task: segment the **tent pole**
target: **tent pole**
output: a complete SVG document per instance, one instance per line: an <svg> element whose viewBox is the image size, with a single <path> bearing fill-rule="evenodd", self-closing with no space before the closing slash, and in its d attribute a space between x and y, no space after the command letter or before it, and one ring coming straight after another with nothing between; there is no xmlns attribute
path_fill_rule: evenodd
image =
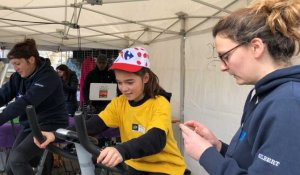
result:
<svg viewBox="0 0 300 175"><path fill-rule="evenodd" d="M1 88L3 84L5 79L6 73L7 73L9 64L8 59L4 59L5 46L1 46L0 49L1 47L1 60L4 66L1 73L0 80L0 86Z"/></svg>
<svg viewBox="0 0 300 175"><path fill-rule="evenodd" d="M176 13L181 21L181 26L180 33L181 37L180 46L180 84L180 123L183 123L184 121L184 106L185 88L185 66L186 68L185 61L185 48L186 30L185 32L186 24L186 16L188 15L182 12L177 12L179 13ZM180 131L180 135L179 144L180 150L183 154L183 141L181 132Z"/></svg>

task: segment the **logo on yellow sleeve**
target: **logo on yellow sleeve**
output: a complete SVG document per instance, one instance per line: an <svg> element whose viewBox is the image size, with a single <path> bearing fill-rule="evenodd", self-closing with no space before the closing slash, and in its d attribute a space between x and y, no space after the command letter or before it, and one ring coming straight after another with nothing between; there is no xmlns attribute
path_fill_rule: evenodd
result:
<svg viewBox="0 0 300 175"><path fill-rule="evenodd" d="M145 129L142 125L136 124L132 124L132 131L140 132L144 134L145 133Z"/></svg>

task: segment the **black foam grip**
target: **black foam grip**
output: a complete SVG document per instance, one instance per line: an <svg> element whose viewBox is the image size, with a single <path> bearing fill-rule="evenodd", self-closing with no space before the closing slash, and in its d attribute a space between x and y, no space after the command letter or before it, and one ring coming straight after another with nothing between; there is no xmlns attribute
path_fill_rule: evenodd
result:
<svg viewBox="0 0 300 175"><path fill-rule="evenodd" d="M34 136L40 143L44 142L45 140L44 136L42 134L40 127L38 123L38 121L36 113L34 106L30 105L29 104L26 108L26 112L28 120ZM64 157L71 159L76 159L77 161L77 156L53 145L51 144L50 143L47 147L48 150L54 153L56 153L61 155Z"/></svg>
<svg viewBox="0 0 300 175"><path fill-rule="evenodd" d="M45 141L45 139L42 134L41 131L40 126L39 126L36 114L35 109L32 105L28 105L26 108L26 112L29 123L32 130L33 134L40 143L41 141L41 143Z"/></svg>
<svg viewBox="0 0 300 175"><path fill-rule="evenodd" d="M82 112L76 112L75 115L75 122L76 128L80 143L83 147L95 157L96 157L101 153L100 148L93 144L89 141L84 117ZM123 162L122 162L115 167L111 168L106 166L102 164L98 164L100 167L108 169L114 172L121 173L125 172L128 169L126 164Z"/></svg>

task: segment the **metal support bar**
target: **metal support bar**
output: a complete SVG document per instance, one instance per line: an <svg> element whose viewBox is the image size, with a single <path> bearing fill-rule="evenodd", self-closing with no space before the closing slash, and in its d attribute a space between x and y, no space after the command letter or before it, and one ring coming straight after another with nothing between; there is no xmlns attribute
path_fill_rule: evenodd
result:
<svg viewBox="0 0 300 175"><path fill-rule="evenodd" d="M185 91L185 66L186 68L185 59L185 49L186 31L186 14L182 12L180 12L176 14L179 15L179 19L181 19L181 27L180 31L181 35L180 48L180 86L180 121L181 123L184 122L184 115ZM181 152L183 153L183 141L181 132L180 131L180 136L179 143Z"/></svg>
<svg viewBox="0 0 300 175"><path fill-rule="evenodd" d="M93 12L104 15L105 16L106 16L117 19L119 20L128 22L128 23L140 25L144 27L145 28L153 28L158 29L163 31L164 30L166 29L154 26L148 25L147 25L137 21L134 21L123 18L108 14L98 11L88 8L84 7L81 8L92 12ZM178 33L179 32L168 30L170 32Z"/></svg>
<svg viewBox="0 0 300 175"><path fill-rule="evenodd" d="M129 47L133 46L136 42L137 41L149 30L147 28L145 29L144 30L138 37L138 38L133 41L132 44L129 45Z"/></svg>
<svg viewBox="0 0 300 175"><path fill-rule="evenodd" d="M188 30L185 32L188 33L193 30L207 21L213 17L214 16L215 16L221 12L222 11L219 11L215 13L212 15L212 17L210 17L199 23L192 27ZM235 0L233 1L224 7L224 9L225 9L233 4L239 0Z"/></svg>
<svg viewBox="0 0 300 175"><path fill-rule="evenodd" d="M167 31L181 20L179 19L177 20L173 23L167 28L165 29L161 32L149 42L146 44L151 44L153 42L160 36L164 33L166 32L164 31Z"/></svg>
<svg viewBox="0 0 300 175"><path fill-rule="evenodd" d="M220 11L227 12L225 13L230 13L232 12L224 8L219 7L209 3L199 0L193 0L191 1L197 2L203 5L216 9Z"/></svg>

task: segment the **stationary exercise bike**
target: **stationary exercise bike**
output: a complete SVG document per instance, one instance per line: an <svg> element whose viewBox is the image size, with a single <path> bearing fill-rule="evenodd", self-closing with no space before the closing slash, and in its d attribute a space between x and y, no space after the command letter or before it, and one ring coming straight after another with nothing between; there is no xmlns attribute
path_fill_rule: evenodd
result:
<svg viewBox="0 0 300 175"><path fill-rule="evenodd" d="M78 112L80 113L76 113L75 118L75 123L76 129L78 132L78 138L82 146L89 152L93 155L99 156L99 148L92 143L88 138L87 129L85 124L85 120L82 112ZM125 164L118 165L121 170L126 170L127 168ZM188 169L186 169L184 173L184 175L190 175L191 173L192 172ZM109 175L109 171L107 168L107 173L105 174Z"/></svg>
<svg viewBox="0 0 300 175"><path fill-rule="evenodd" d="M43 155L41 159L40 165L42 166L44 162L44 160L43 160L46 156L48 151L61 155L64 157L72 159L78 159L80 167L81 173L81 174L86 175L95 175L95 166L104 169L108 172L122 173L126 171L126 166L123 162L118 165L118 166L111 168L106 166L102 164L95 164L96 159L95 155L96 156L98 156L100 152L100 148L96 147L95 145L91 146L95 154L93 154L94 156L90 153L81 145L80 140L76 134L80 134L80 132L76 132L65 129L59 129L55 131L56 138L57 137L65 141L71 142L75 144L76 152L77 156L66 151L58 147L53 144L49 144ZM41 132L41 130L38 124L35 109L34 107L30 105L31 106L27 106L26 111L27 115L33 134L39 142L43 142L44 138ZM90 142L92 142L87 138L89 138L87 135L86 139Z"/></svg>
<svg viewBox="0 0 300 175"><path fill-rule="evenodd" d="M86 127L85 123L85 119L83 115L83 112L80 111L75 113L75 124L79 140L81 145L90 153L96 157L98 156L100 152L100 148L92 143L88 138L88 136ZM119 173L121 173L126 171L128 167L127 166L126 164L122 162L115 167L116 169L123 171ZM108 175L114 172L116 170L111 171L111 169L107 169L108 168L104 169L104 174Z"/></svg>

